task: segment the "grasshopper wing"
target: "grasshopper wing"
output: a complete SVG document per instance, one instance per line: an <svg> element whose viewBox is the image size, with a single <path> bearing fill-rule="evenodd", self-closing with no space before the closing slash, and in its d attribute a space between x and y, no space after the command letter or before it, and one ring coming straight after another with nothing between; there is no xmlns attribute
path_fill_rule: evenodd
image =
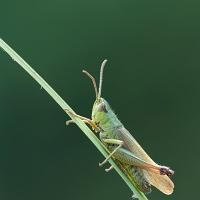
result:
<svg viewBox="0 0 200 200"><path fill-rule="evenodd" d="M116 129L116 133L119 139L123 141L124 141L124 147L126 148L133 153L133 154L147 162L154 165L159 166L159 165L154 162L148 155L134 138L129 132L128 130L123 127ZM150 184L154 186L162 192L168 195L169 195L172 193L174 188L174 184L171 180L167 175L162 175L158 174L148 171L148 169L143 169L145 177L146 177Z"/></svg>

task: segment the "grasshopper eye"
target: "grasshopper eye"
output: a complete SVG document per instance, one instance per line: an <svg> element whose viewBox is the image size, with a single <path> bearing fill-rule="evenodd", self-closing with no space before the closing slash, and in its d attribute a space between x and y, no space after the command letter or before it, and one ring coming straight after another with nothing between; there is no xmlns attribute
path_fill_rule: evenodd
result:
<svg viewBox="0 0 200 200"><path fill-rule="evenodd" d="M108 111L106 107L105 103L101 103L98 107L98 111L102 112L107 113Z"/></svg>

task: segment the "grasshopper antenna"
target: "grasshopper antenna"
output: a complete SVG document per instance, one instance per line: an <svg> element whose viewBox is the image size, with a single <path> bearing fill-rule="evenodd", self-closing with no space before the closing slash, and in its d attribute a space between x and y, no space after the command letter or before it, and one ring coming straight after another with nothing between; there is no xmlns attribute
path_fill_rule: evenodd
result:
<svg viewBox="0 0 200 200"><path fill-rule="evenodd" d="M105 65L107 62L107 60L104 60L101 65L100 74L99 88L97 99L99 99L101 96L102 85L103 79L103 72Z"/></svg>
<svg viewBox="0 0 200 200"><path fill-rule="evenodd" d="M98 98L98 94L96 82L95 78L88 72L84 70L82 72L84 73L91 79L95 90L96 98Z"/></svg>

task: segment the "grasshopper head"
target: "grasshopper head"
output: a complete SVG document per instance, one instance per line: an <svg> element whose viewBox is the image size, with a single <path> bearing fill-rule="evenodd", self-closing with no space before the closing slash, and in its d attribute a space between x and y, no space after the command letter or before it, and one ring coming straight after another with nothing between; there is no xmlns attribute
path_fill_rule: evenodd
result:
<svg viewBox="0 0 200 200"><path fill-rule="evenodd" d="M94 103L92 111L92 121L96 123L96 124L100 124L98 123L105 121L103 120L108 121L109 117L108 115L111 110L111 109L108 103L105 99L101 98L97 99L96 100Z"/></svg>
<svg viewBox="0 0 200 200"><path fill-rule="evenodd" d="M114 113L110 107L110 106L107 101L103 98L101 97L101 93L103 77L103 70L107 60L104 60L101 66L100 73L100 79L99 86L99 90L97 90L96 82L94 77L86 71L82 71L91 78L91 80L92 80L96 95L96 99L93 106L92 113L92 121L101 129L105 131L107 130L107 131L113 128L113 127L121 125L121 122L119 121Z"/></svg>
<svg viewBox="0 0 200 200"><path fill-rule="evenodd" d="M111 110L109 105L106 100L101 97L101 93L103 78L103 73L104 67L107 61L108 60L104 60L101 66L100 73L99 90L97 90L97 87L96 82L94 77L86 71L84 69L83 72L92 80L96 95L96 99L93 106L92 115L92 120L97 124L104 119L106 120L108 116L107 115L110 110Z"/></svg>

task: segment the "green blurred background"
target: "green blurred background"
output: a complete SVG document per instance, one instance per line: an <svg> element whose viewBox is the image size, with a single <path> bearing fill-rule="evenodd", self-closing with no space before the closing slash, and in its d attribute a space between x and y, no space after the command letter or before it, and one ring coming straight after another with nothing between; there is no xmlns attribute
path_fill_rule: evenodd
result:
<svg viewBox="0 0 200 200"><path fill-rule="evenodd" d="M176 172L173 178L175 185L175 191L173 195L167 196L155 189L148 197L153 200L160 199L178 200L193 199L198 199L200 162L199 158L200 120L199 104L200 100L199 84L200 64L200 2L196 0L184 1L171 0L167 1L154 0L150 1L139 0L81 1L66 0L48 1L30 0L7 1L1 0L1 8L0 19L1 23L0 36L20 54L36 71L40 73L55 90L80 114L89 117L95 96L90 80L81 73L82 69L86 69L98 78L99 67L104 58L108 58L103 85L103 96L108 100L120 119L149 154L159 163L171 166ZM66 127L64 122L69 118L36 82L31 78L1 50L0 59L0 94L0 196L1 200L25 200L29 199L38 200L91 200L110 199L115 200L130 199L131 191L114 171L108 175L98 166L98 162L102 161L103 157L79 129L73 125Z"/></svg>

